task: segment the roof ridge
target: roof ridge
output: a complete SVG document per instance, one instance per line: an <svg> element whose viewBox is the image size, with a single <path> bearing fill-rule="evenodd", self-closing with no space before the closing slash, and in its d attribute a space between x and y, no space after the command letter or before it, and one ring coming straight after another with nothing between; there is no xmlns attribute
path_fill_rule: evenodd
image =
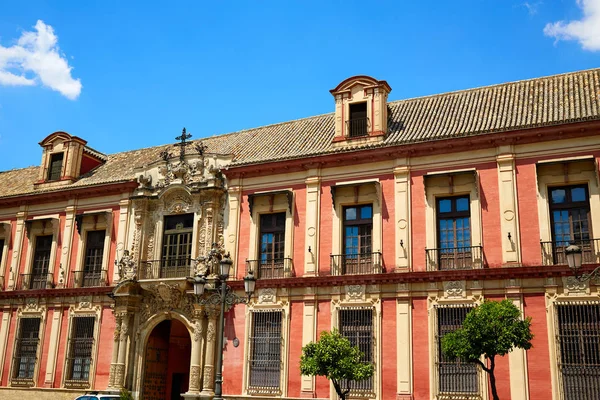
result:
<svg viewBox="0 0 600 400"><path fill-rule="evenodd" d="M39 169L40 167L41 166L31 165L33 166L29 166L20 168L15 168L8 170L0 171L0 174L25 170L30 169Z"/></svg>
<svg viewBox="0 0 600 400"><path fill-rule="evenodd" d="M579 75L587 72L596 71L600 71L600 67L596 67L587 69L560 73L559 74L549 75L506 82L487 85L471 88L462 89L440 93L436 93L428 95L412 97L404 99L389 101L388 104L399 103L403 102L436 97L439 97L466 92L478 91L479 90L497 87L507 86L525 82L537 81L554 78L567 75Z"/></svg>

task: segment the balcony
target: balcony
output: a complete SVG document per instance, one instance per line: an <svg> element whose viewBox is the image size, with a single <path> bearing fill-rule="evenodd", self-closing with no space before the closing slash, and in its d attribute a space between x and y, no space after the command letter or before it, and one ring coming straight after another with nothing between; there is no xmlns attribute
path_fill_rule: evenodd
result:
<svg viewBox="0 0 600 400"><path fill-rule="evenodd" d="M158 260L151 260L141 261L138 273L140 279L157 279L180 278L188 277L194 275L194 271L192 259L188 256L184 257L165 258Z"/></svg>
<svg viewBox="0 0 600 400"><path fill-rule="evenodd" d="M582 264L595 264L600 263L600 239L589 239L585 240L559 241L553 241L541 242L541 247L542 265L567 265L567 260L565 250L570 244L580 246L582 250Z"/></svg>
<svg viewBox="0 0 600 400"><path fill-rule="evenodd" d="M48 273L46 274L20 274L17 281L16 290L26 290L45 289L49 289L54 287L53 280L53 273Z"/></svg>
<svg viewBox="0 0 600 400"><path fill-rule="evenodd" d="M437 271L460 270L479 269L483 268L484 264L482 246L470 246L468 247L442 248L426 249L426 265L427 271Z"/></svg>
<svg viewBox="0 0 600 400"><path fill-rule="evenodd" d="M350 119L346 121L347 135L348 137L352 138L366 136L368 135L368 131L370 124L369 117L364 117L362 118L356 118Z"/></svg>
<svg viewBox="0 0 600 400"><path fill-rule="evenodd" d="M74 288L79 287L95 287L106 286L108 282L107 276L108 270L92 271L88 271L82 270L80 271L71 271L69 276L68 287Z"/></svg>
<svg viewBox="0 0 600 400"><path fill-rule="evenodd" d="M374 274L383 273L382 260L382 256L381 252L374 252L370 253L350 254L330 255L330 269L329 274L334 276L345 275Z"/></svg>
<svg viewBox="0 0 600 400"><path fill-rule="evenodd" d="M266 260L246 260L246 275L249 271L253 271L257 279L277 279L293 277L294 275L292 258L282 258L284 259Z"/></svg>

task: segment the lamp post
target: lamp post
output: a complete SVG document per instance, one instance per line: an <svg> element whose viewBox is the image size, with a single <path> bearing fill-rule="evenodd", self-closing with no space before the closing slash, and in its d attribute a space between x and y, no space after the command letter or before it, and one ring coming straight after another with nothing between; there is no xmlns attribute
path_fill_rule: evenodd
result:
<svg viewBox="0 0 600 400"><path fill-rule="evenodd" d="M214 400L222 400L222 384L223 344L225 307L241 303L247 303L251 298L255 289L256 279L251 270L244 278L244 288L247 296L246 298L236 295L231 288L226 282L229 276L233 262L228 254L223 257L212 254L213 261L216 257L219 261L219 273L217 277L212 279L202 275L197 275L190 279L193 283L194 287L194 293L199 304L207 306L220 306L220 315L218 329L216 337L216 344L218 352L214 382L215 395ZM209 297L203 297L206 288L213 292ZM207 283L214 283L212 286L207 288Z"/></svg>
<svg viewBox="0 0 600 400"><path fill-rule="evenodd" d="M568 267L574 272L574 276L577 281L581 282L585 282L590 280L595 279L600 277L600 266L594 269L592 272L580 274L579 271L582 265L583 257L583 253L581 247L576 245L569 245L565 250L565 254L567 259Z"/></svg>

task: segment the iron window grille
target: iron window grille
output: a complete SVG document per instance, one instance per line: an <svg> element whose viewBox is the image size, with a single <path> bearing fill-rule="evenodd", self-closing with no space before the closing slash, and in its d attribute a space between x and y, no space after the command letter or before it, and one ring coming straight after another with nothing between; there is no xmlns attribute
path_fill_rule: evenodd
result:
<svg viewBox="0 0 600 400"><path fill-rule="evenodd" d="M258 266L258 271L254 271L258 279L273 278L281 278L285 277L284 258L285 260L285 232L286 212L271 214L260 214L260 241L259 245L260 259Z"/></svg>
<svg viewBox="0 0 600 400"><path fill-rule="evenodd" d="M339 310L339 328L340 334L348 339L352 346L357 346L363 354L362 362L374 364L374 345L373 308L343 308ZM359 381L341 381L342 388L350 388L350 396L361 396L374 397L374 377Z"/></svg>
<svg viewBox="0 0 600 400"><path fill-rule="evenodd" d="M46 289L48 283L48 279L53 235L46 235L44 236L37 236L35 242L35 248L32 269L28 289Z"/></svg>
<svg viewBox="0 0 600 400"><path fill-rule="evenodd" d="M250 356L249 365L249 378L248 393L261 393L280 394L282 355L281 349L282 345L282 324L283 310L254 310L252 313L252 325L249 340L250 345L249 352Z"/></svg>
<svg viewBox="0 0 600 400"><path fill-rule="evenodd" d="M64 153L56 153L51 155L49 167L48 172L48 181L52 181L59 180L61 177L62 167L63 163Z"/></svg>
<svg viewBox="0 0 600 400"><path fill-rule="evenodd" d="M193 214L185 214L165 217L165 228L163 237L162 254L160 262L160 278L166 278L184 277L190 275L191 255L193 228Z"/></svg>
<svg viewBox="0 0 600 400"><path fill-rule="evenodd" d="M37 358L39 339L39 334L41 318L23 318L20 320L19 333L16 343L13 364L13 369L11 385L16 386L34 386L34 377Z"/></svg>
<svg viewBox="0 0 600 400"><path fill-rule="evenodd" d="M369 122L369 118L367 116L367 102L361 102L359 103L353 103L349 105L349 112L350 118L346 121L347 129L347 135L351 138L364 136L368 135Z"/></svg>
<svg viewBox="0 0 600 400"><path fill-rule="evenodd" d="M438 398L453 398L457 395L461 396L466 399L480 399L479 368L475 363L463 362L459 360L450 360L442 353L442 338L447 334L461 328L467 313L474 307L470 306L460 306L456 307L437 307L436 356L436 373L438 393Z"/></svg>
<svg viewBox="0 0 600 400"><path fill-rule="evenodd" d="M591 303L585 304L558 304L556 310L558 359L560 376L561 393L564 400L597 400L600 392L600 303Z"/></svg>
<svg viewBox="0 0 600 400"><path fill-rule="evenodd" d="M106 231L104 230L98 230L96 231L88 231L86 239L86 248L84 265L81 286L84 287L92 287L101 286L102 274L103 257Z"/></svg>
<svg viewBox="0 0 600 400"><path fill-rule="evenodd" d="M90 372L93 360L92 355L94 344L94 333L95 317L91 316L73 317L71 334L68 341L67 370L67 377L65 381L65 386L82 388L89 387L89 382Z"/></svg>

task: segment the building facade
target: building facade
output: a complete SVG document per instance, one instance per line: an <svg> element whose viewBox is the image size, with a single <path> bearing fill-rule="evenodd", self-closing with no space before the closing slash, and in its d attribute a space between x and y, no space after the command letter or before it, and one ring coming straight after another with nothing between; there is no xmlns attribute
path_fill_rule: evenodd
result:
<svg viewBox="0 0 600 400"><path fill-rule="evenodd" d="M389 83L364 76L351 77L332 89L334 113L193 141L184 130L175 144L106 155L88 146L86 140L58 131L43 139L41 166L0 173L0 397L73 398L84 391L129 389L139 399L212 398L217 355L224 353L224 392L228 398L336 398L327 379L302 376L298 370L302 346L318 339L319 332L336 328L360 348L376 370L371 380L350 383L353 397L373 399L489 399L486 373L472 365L448 361L440 352L441 337L459 327L468 311L485 300L509 299L532 321L533 349L517 350L497 360L496 374L502 399L597 399L600 392L600 283L576 281L567 267L564 249L571 243L583 247L584 270L600 264L600 170L600 70L596 69L388 103ZM242 296L242 279L250 270L258 277L256 293L247 304L229 304L225 313L224 346L217 349L219 306L199 303L188 278L199 275L211 278L217 273L212 259L227 254L235 261L229 285Z"/></svg>

